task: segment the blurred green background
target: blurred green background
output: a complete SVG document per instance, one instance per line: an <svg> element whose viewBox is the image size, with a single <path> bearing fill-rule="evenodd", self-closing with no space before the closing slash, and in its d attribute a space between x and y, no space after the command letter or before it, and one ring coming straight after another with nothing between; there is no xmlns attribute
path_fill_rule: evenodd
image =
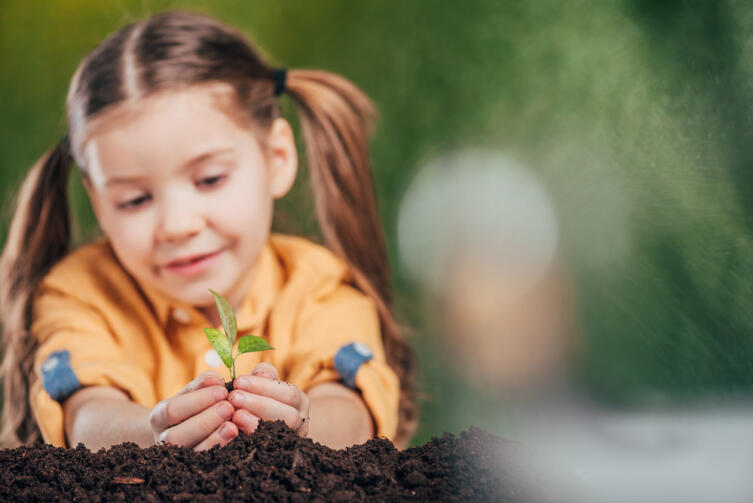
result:
<svg viewBox="0 0 753 503"><path fill-rule="evenodd" d="M699 2L634 0L570 1L467 0L463 2L347 0L308 2L286 0L59 2L3 0L0 8L0 189L4 211L0 224L0 240L7 233L9 203L26 169L65 132L64 95L78 61L108 34L129 22L164 9L185 8L211 14L249 34L276 65L334 70L355 82L375 101L382 115L371 146L380 207L390 249L400 317L416 328L424 403L417 444L445 431L457 432L473 424L505 434L506 402L493 390L476 388L450 369L452 356L440 348L421 307L421 292L408 278L397 256L396 219L400 200L421 162L439 152L466 146L490 147L509 154L533 170L551 194L561 228L561 252L573 279L581 341L571 372L576 387L594 400L624 407L699 399L748 396L753 388L753 190L751 184L753 88L753 5L740 1ZM78 220L77 242L93 234L93 216L75 178L71 185ZM282 203L306 231L312 227L302 184Z"/></svg>

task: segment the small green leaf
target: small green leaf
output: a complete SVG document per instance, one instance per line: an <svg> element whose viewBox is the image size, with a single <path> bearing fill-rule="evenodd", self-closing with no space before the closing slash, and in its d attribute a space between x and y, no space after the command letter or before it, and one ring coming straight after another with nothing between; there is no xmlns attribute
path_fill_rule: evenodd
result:
<svg viewBox="0 0 753 503"><path fill-rule="evenodd" d="M235 315L230 305L220 294L210 288L209 290L214 297L220 318L229 342L231 349L234 345L237 337L237 324Z"/></svg>
<svg viewBox="0 0 753 503"><path fill-rule="evenodd" d="M213 328L203 328L203 330L211 344L229 370L232 366L233 362L231 351L231 347L227 338L221 331Z"/></svg>
<svg viewBox="0 0 753 503"><path fill-rule="evenodd" d="M242 337L241 337L239 341L238 354L244 353L261 351L275 349L269 345L266 339L262 337L251 335L247 335Z"/></svg>

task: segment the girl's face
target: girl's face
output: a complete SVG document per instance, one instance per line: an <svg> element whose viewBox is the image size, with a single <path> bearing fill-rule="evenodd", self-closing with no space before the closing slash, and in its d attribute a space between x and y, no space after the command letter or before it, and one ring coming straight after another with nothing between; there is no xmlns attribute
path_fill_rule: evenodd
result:
<svg viewBox="0 0 753 503"><path fill-rule="evenodd" d="M153 287L168 297L198 306L213 306L214 301L208 289L219 291L236 307L241 303L253 277L253 269L269 234L274 200L288 192L295 178L297 159L292 129L284 119L278 119L273 123L263 148L249 128L236 121L219 106L220 98L229 96L230 87L225 84L214 84L165 93L146 99L124 110L116 109L97 121L96 129L84 146L86 169L85 184L99 223L124 267L141 283Z"/></svg>

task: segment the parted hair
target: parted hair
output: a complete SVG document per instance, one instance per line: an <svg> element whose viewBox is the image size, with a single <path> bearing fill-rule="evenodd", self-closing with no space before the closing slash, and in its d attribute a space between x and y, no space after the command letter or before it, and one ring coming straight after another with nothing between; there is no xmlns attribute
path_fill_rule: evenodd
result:
<svg viewBox="0 0 753 503"><path fill-rule="evenodd" d="M99 116L123 103L134 103L155 93L222 81L232 86L235 107L256 131L266 131L281 113L275 93L276 74L242 33L212 18L191 12L174 11L162 13L129 25L112 34L82 60L72 78L66 100L68 134L37 161L26 176L17 195L6 243L0 258L0 312L3 361L0 367L4 396L0 442L4 447L36 442L41 436L30 410L29 396L36 342L29 333L35 291L44 275L69 252L71 238L67 191L69 170L74 160L87 177L81 149ZM392 312L392 293L388 257L378 213L368 149L376 112L372 102L357 86L337 74L319 70L288 69L285 89L298 113L305 144L316 213L326 246L347 263L354 286L374 300L379 314L382 337L388 363L401 380L397 445L406 447L417 425L417 408L414 393L416 358Z"/></svg>

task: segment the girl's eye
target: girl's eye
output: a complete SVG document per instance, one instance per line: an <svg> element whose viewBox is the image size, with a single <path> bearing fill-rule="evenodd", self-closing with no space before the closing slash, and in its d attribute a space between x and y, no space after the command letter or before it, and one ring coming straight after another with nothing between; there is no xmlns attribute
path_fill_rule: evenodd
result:
<svg viewBox="0 0 753 503"><path fill-rule="evenodd" d="M117 207L124 210L128 209L135 208L142 205L152 197L146 194L139 197L125 202L117 205Z"/></svg>
<svg viewBox="0 0 753 503"><path fill-rule="evenodd" d="M218 176L207 177L199 180L198 185L202 186L214 186L218 184L227 177L224 175L216 175Z"/></svg>

